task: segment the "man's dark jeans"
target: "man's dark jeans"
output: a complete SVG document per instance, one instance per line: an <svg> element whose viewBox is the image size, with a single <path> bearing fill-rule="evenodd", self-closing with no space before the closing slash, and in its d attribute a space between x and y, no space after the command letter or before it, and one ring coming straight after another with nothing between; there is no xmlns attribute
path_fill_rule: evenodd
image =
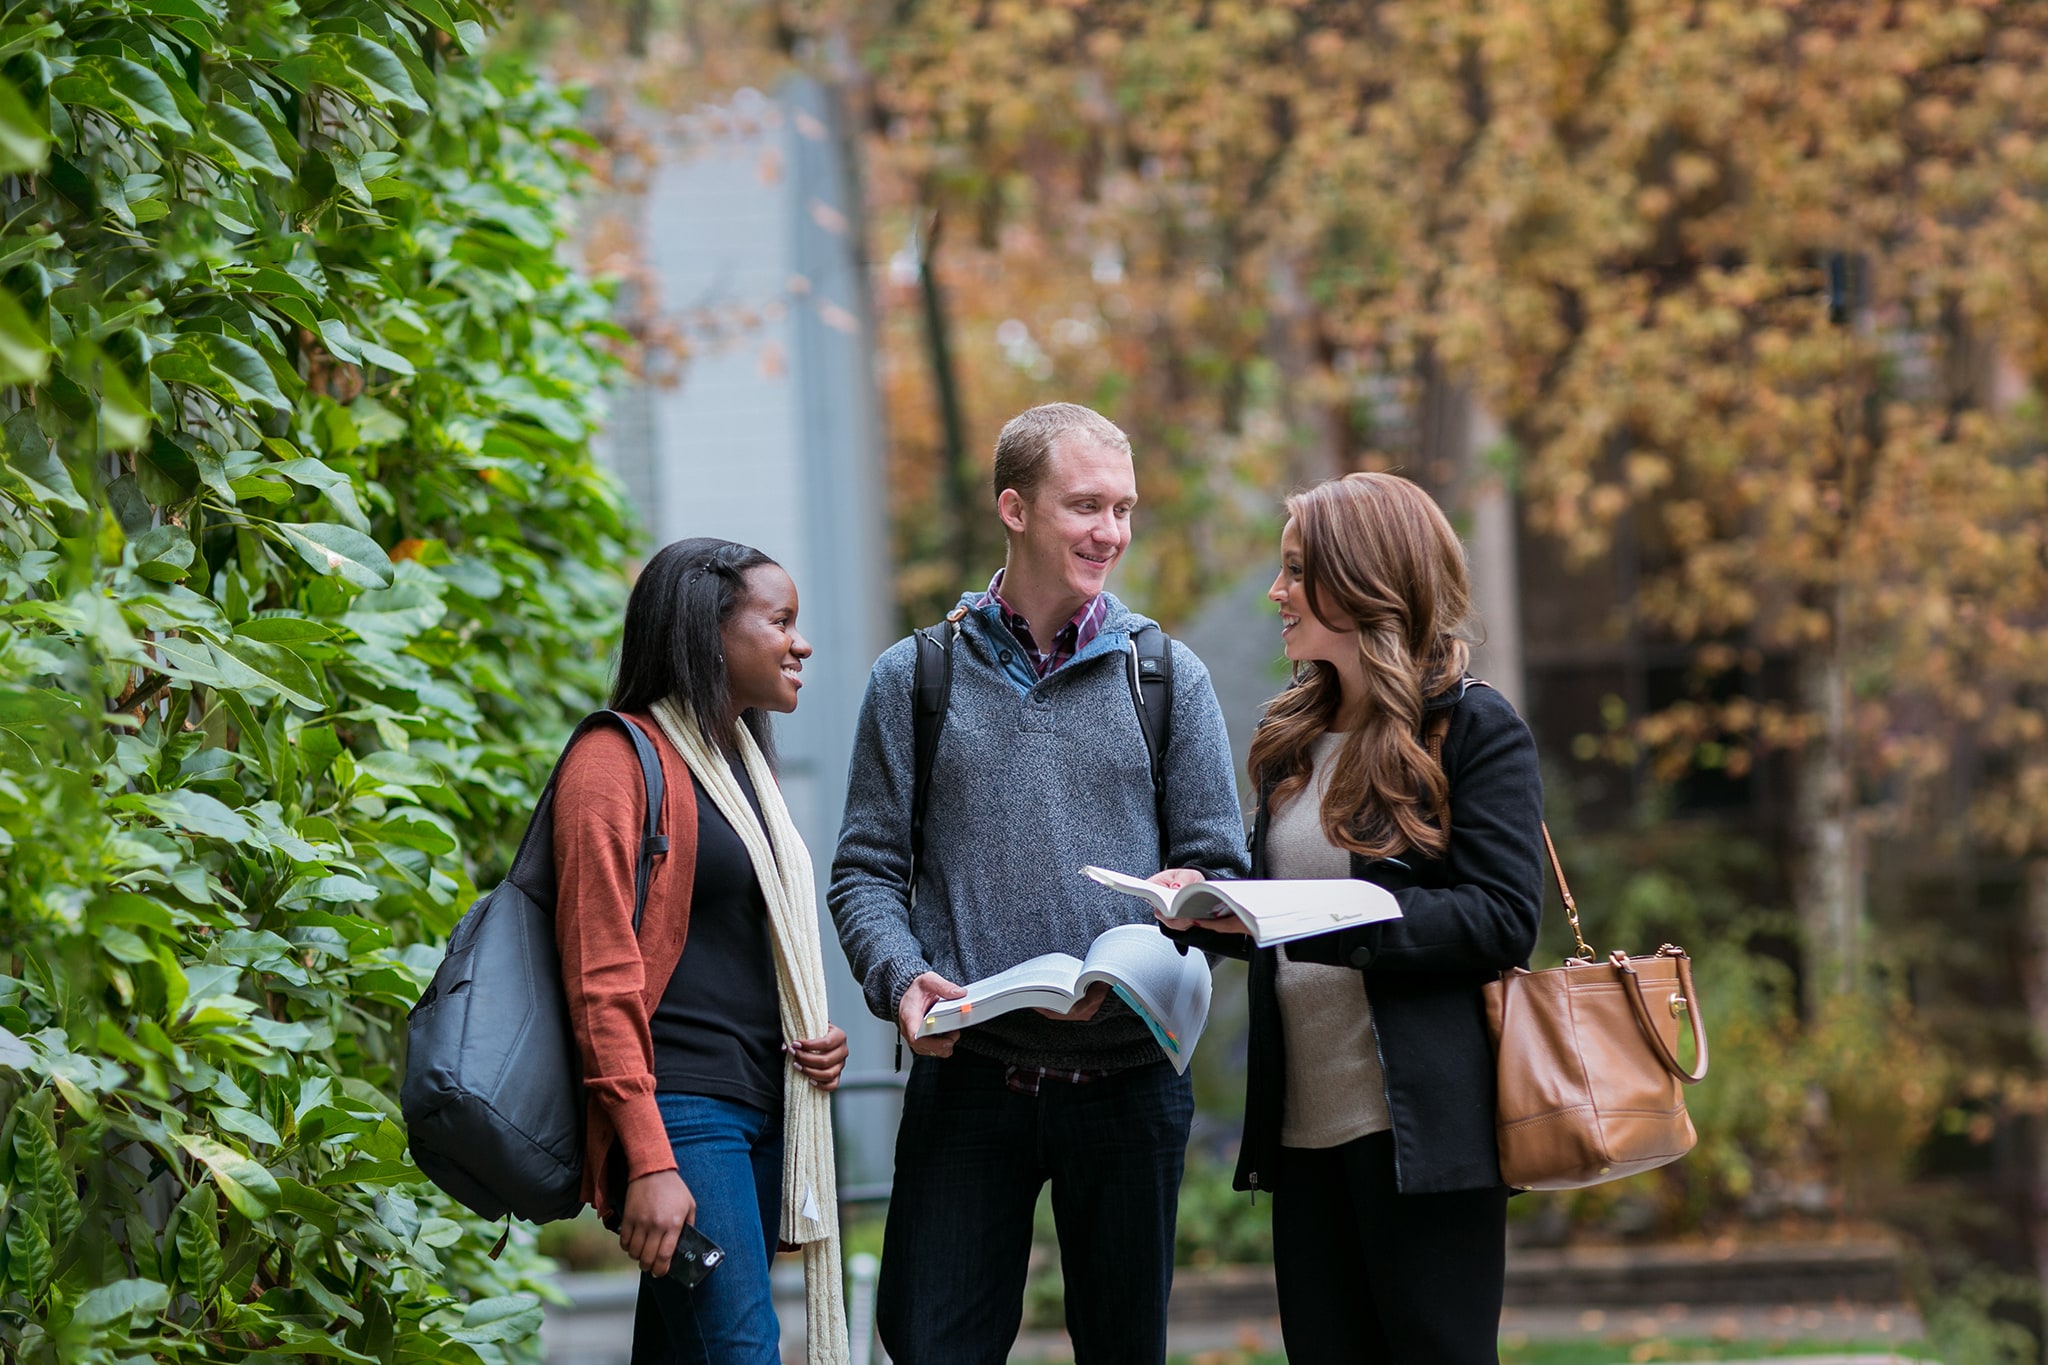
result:
<svg viewBox="0 0 2048 1365"><path fill-rule="evenodd" d="M1046 1078L1033 1096L1009 1088L1004 1065L960 1051L951 1059L916 1058L906 1090L878 1290L877 1317L882 1341L895 1365L1001 1365L1019 1331L1035 1205L1049 1179L1065 1279L1065 1312L1077 1365L1160 1365L1164 1361L1177 1200L1193 1112L1191 1085L1164 1061L1077 1083Z"/></svg>

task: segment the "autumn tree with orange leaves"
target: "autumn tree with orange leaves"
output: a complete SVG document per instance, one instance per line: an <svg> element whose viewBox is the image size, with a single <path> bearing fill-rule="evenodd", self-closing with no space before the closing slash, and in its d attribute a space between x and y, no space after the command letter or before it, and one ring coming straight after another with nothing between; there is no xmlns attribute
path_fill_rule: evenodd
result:
<svg viewBox="0 0 2048 1365"><path fill-rule="evenodd" d="M1606 741L1617 757L1643 749L1670 775L1705 758L1736 772L1773 749L1799 753L1808 867L1800 885L1811 949L1845 985L1860 960L1867 847L1878 838L2035 856L2048 838L2042 685L2048 684L2048 477L2040 455L2048 152L2047 6L2029 5L1550 3L924 5L831 17L869 35L879 242L938 259L957 381L977 435L1007 412L1054 392L1099 402L1135 434L1148 505L1141 592L1171 618L1241 567L1244 527L1287 482L1350 468L1438 459L1428 424L1445 391L1466 390L1506 428L1529 529L1597 560L1626 519L1649 565L1633 608L1648 629L1696 647L1702 681L1772 652L1797 659L1792 695L1691 703L1640 717ZM979 485L949 470L914 268L897 269L887 354L895 458L911 499ZM915 541L906 589L937 599L973 567ZM1991 760L1959 775L1958 754Z"/></svg>

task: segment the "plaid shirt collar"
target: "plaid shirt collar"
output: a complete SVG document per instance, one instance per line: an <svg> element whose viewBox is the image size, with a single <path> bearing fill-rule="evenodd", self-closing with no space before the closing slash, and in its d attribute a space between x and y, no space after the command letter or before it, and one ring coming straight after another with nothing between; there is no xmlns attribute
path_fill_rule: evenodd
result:
<svg viewBox="0 0 2048 1365"><path fill-rule="evenodd" d="M1054 634L1050 649L1041 649L1024 617L1014 611L1000 593L1006 570L998 569L987 590L974 604L977 608L996 605L1005 626L1023 648L1036 676L1042 679L1069 661L1092 641L1100 631L1108 613L1108 594L1099 594L1088 600L1076 614Z"/></svg>

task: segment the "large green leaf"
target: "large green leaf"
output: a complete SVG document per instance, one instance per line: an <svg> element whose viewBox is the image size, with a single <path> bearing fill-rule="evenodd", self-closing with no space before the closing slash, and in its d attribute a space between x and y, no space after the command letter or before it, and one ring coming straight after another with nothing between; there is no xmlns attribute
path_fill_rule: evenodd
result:
<svg viewBox="0 0 2048 1365"><path fill-rule="evenodd" d="M333 638L335 631L327 625L296 615L273 614L259 617L235 626L234 633L239 638L287 646L315 643Z"/></svg>
<svg viewBox="0 0 2048 1365"><path fill-rule="evenodd" d="M365 534L347 526L323 523L282 524L279 529L308 564L321 573L331 574L362 587L381 587L392 582L393 571L388 554Z"/></svg>
<svg viewBox="0 0 2048 1365"><path fill-rule="evenodd" d="M289 178L291 171L279 156L274 142L259 120L245 111L228 104L216 103L208 107L206 116L208 131L216 143L229 151L237 165L245 171L266 173L279 179Z"/></svg>
<svg viewBox="0 0 2048 1365"><path fill-rule="evenodd" d="M41 1115L25 1112L15 1126L12 1145L15 1184L27 1193L26 1211L45 1222L53 1246L69 1235L81 1217L75 1184Z"/></svg>
<svg viewBox="0 0 2048 1365"><path fill-rule="evenodd" d="M179 790L158 795L144 794L123 798L148 811L169 826L190 833L237 842L247 842L253 835L246 818L213 796L190 790Z"/></svg>
<svg viewBox="0 0 2048 1365"><path fill-rule="evenodd" d="M217 1197L213 1183L201 1182L193 1187L180 1202L175 1217L174 1242L178 1282L193 1294L202 1294L219 1280L225 1268L218 1235Z"/></svg>
<svg viewBox="0 0 2048 1365"><path fill-rule="evenodd" d="M422 111L426 108L403 64L391 50L360 34L324 34L311 41L303 52L277 65L275 75L301 91L320 83L376 104L389 104Z"/></svg>
<svg viewBox="0 0 2048 1365"><path fill-rule="evenodd" d="M450 1335L456 1340L472 1344L518 1342L539 1331L544 1311L537 1296L521 1295L481 1300L471 1304L464 1313L462 1326Z"/></svg>
<svg viewBox="0 0 2048 1365"><path fill-rule="evenodd" d="M218 653L227 656L244 667L260 681L250 684L276 691L295 704L312 711L324 708L324 688L316 672L290 650L239 635L233 639L214 646Z"/></svg>
<svg viewBox="0 0 2048 1365"><path fill-rule="evenodd" d="M162 1313L169 1303L169 1291L165 1285L148 1279L124 1279L87 1291L73 1310L72 1321L75 1326L102 1327L125 1321L137 1325Z"/></svg>
<svg viewBox="0 0 2048 1365"><path fill-rule="evenodd" d="M276 1180L264 1166L218 1141L202 1135L183 1135L177 1141L187 1152L205 1164L223 1195L235 1209L251 1219L260 1218L276 1210L282 1198Z"/></svg>
<svg viewBox="0 0 2048 1365"><path fill-rule="evenodd" d="M0 174L40 171L47 162L50 136L43 121L29 105L13 82L0 75Z"/></svg>
<svg viewBox="0 0 2048 1365"><path fill-rule="evenodd" d="M42 432L32 411L25 409L14 413L5 423L4 434L7 473L22 481L31 496L79 511L86 508L69 471L59 458Z"/></svg>
<svg viewBox="0 0 2048 1365"><path fill-rule="evenodd" d="M159 128L179 134L191 134L192 128L179 111L177 102L162 78L149 68L121 56L94 55L78 58L68 73L51 84L52 95L66 103L91 107L140 128Z"/></svg>
<svg viewBox="0 0 2048 1365"><path fill-rule="evenodd" d="M5 1238L8 1280L31 1299L39 1298L54 1268L54 1256L44 1221L30 1212L18 1212L8 1223Z"/></svg>
<svg viewBox="0 0 2048 1365"><path fill-rule="evenodd" d="M195 548L184 528L172 524L153 528L132 543L138 574L158 582L175 582L187 577L195 554Z"/></svg>
<svg viewBox="0 0 2048 1365"><path fill-rule="evenodd" d="M153 372L160 380L194 385L234 404L258 405L276 411L287 411L290 407L262 355L245 342L213 333L186 333L154 361Z"/></svg>
<svg viewBox="0 0 2048 1365"><path fill-rule="evenodd" d="M320 490L338 515L351 527L366 534L370 531L370 523L363 513L356 497L353 482L348 475L313 458L300 458L283 462L270 470L296 483ZM326 335L326 323L321 334Z"/></svg>
<svg viewBox="0 0 2048 1365"><path fill-rule="evenodd" d="M40 381L49 369L50 349L42 331L9 291L0 286L0 384L32 384Z"/></svg>

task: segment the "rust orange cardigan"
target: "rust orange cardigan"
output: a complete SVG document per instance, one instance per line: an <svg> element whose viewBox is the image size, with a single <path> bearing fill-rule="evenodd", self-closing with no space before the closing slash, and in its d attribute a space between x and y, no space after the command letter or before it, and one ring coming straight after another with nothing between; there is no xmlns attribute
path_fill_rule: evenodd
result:
<svg viewBox="0 0 2048 1365"><path fill-rule="evenodd" d="M557 879L556 934L571 1021L580 1052L587 1103L583 1195L608 1224L617 1220L627 1180L677 1167L656 1102L650 1019L682 955L689 925L697 846L697 808L694 783L684 760L645 712L628 717L650 738L660 758L665 784L663 827L669 852L655 859L639 936L632 927L635 871L645 808L642 774L629 737L613 727L594 729L577 742L561 765L552 814Z"/></svg>

